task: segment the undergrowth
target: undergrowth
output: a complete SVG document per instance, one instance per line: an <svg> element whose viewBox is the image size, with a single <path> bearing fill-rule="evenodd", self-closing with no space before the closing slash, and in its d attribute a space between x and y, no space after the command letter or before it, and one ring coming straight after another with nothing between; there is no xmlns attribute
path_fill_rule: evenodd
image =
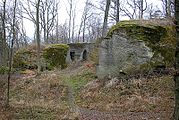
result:
<svg viewBox="0 0 179 120"><path fill-rule="evenodd" d="M128 81L122 81L117 85L109 88L104 85L104 86L94 88L94 86L91 87L93 88L88 88L88 87L81 90L80 95L78 98L78 102L77 102L79 106L92 109L103 111L124 112L156 112L165 111L172 112L172 111L174 107L174 86L173 77L171 76L166 75L166 76L148 78L136 79Z"/></svg>

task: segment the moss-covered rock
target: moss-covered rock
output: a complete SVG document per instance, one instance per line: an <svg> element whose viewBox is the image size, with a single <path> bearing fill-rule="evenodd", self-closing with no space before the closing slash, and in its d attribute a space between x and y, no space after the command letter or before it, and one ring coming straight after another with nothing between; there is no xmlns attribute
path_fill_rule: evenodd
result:
<svg viewBox="0 0 179 120"><path fill-rule="evenodd" d="M134 39L145 41L145 44L149 47L153 49L154 55L153 57L158 57L158 54L161 54L163 58L164 56L164 61L167 66L169 66L173 65L174 61L174 54L176 42L175 37L175 27L172 23L171 21L163 20L149 21L145 20L141 21L137 20L132 20L128 21L122 21L112 27L109 31L107 36L110 37L112 37L112 35L120 32L121 33L125 33L127 37Z"/></svg>
<svg viewBox="0 0 179 120"><path fill-rule="evenodd" d="M175 36L175 29L174 25L171 21L165 20L156 20L152 21L142 20L144 21L138 20L130 20L128 21L124 21L120 22L112 27L109 31L106 38L102 41L102 46L104 47L101 47L100 54L104 54L99 58L100 69L105 71L104 66L112 73L117 73L121 70L130 71L129 73L134 72L132 71L140 69L138 70L153 68L159 65L163 65L167 67L169 67L173 66L174 62L175 48L176 43Z"/></svg>
<svg viewBox="0 0 179 120"><path fill-rule="evenodd" d="M66 60L67 53L69 48L69 46L64 44L52 44L54 45L50 45L43 50L43 56L45 60L49 63L50 63L51 66L55 67L59 67L63 69L63 68L67 67Z"/></svg>

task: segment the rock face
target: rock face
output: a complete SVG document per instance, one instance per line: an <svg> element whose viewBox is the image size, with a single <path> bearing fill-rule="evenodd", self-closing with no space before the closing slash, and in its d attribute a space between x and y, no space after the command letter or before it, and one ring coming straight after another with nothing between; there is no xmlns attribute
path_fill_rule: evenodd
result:
<svg viewBox="0 0 179 120"><path fill-rule="evenodd" d="M103 77L107 75L118 76L121 72L127 74L135 74L139 72L142 72L155 68L155 67L163 65L168 67L173 65L174 59L174 53L175 47L174 30L171 25L169 26L150 23L147 21L143 21L142 23L139 21L123 21L112 27L109 32L107 37L101 42L99 57L99 64L97 72L99 77Z"/></svg>

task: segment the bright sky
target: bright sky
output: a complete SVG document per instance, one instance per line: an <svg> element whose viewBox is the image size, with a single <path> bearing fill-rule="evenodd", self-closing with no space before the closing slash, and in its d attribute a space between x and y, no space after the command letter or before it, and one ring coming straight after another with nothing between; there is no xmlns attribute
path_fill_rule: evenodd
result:
<svg viewBox="0 0 179 120"><path fill-rule="evenodd" d="M59 22L60 24L64 24L66 20L67 21L69 18L69 17L67 13L66 8L69 7L65 5L68 5L67 0L62 0L60 1L59 10ZM79 26L80 22L82 13L84 8L85 2L85 0L75 0L77 1L76 6L76 24L78 24ZM35 29L34 31L34 25L31 21L27 20L24 20L24 24L26 29L27 36L30 36L28 37L33 38L34 33ZM147 0L148 4L154 3L153 4L153 5L157 5L159 8L163 8L161 6L161 0ZM127 19L125 16L123 19Z"/></svg>

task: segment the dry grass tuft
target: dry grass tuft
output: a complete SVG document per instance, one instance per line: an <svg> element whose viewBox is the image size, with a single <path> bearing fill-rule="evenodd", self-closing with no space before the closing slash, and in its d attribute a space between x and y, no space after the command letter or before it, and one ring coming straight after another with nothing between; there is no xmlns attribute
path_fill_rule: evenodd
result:
<svg viewBox="0 0 179 120"><path fill-rule="evenodd" d="M84 107L92 109L100 110L101 111L105 111L110 112L108 111L121 112L158 112L163 111L172 112L174 107L174 88L173 77L168 75L164 76L157 77L153 77L149 79L144 78L138 79L134 79L130 81L125 81L121 82L116 86L115 87L107 88L105 86L92 91L89 87L87 92L85 88L82 92L81 90L80 98L78 98L78 105Z"/></svg>

